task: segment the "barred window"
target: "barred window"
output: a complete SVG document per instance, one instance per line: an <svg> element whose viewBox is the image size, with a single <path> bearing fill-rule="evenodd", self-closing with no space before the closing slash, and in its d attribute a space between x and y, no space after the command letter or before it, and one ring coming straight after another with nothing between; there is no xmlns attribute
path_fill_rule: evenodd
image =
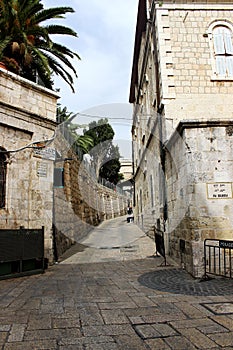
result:
<svg viewBox="0 0 233 350"><path fill-rule="evenodd" d="M5 207L5 203L6 187L6 179L7 163L6 161L7 159L5 154L0 152L0 208L4 208ZM0 148L0 151L2 151L4 150Z"/></svg>

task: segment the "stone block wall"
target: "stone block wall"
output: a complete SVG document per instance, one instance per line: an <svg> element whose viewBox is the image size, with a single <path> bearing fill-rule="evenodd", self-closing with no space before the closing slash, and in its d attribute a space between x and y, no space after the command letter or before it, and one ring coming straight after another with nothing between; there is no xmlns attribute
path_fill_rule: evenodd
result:
<svg viewBox="0 0 233 350"><path fill-rule="evenodd" d="M146 232L153 236L154 230L163 231L166 252L183 265L195 276L200 276L203 272L203 251L205 238L233 239L232 228L232 177L233 169L232 156L233 152L232 139L233 110L232 105L233 79L230 74L221 75L217 73L215 61L213 29L215 25L222 25L233 31L233 6L231 1L226 0L220 1L165 0L161 2L139 2L139 13L136 29L135 46L130 93L130 102L134 103L132 135L133 139L135 192L135 209L137 221ZM152 176L154 187L154 204L151 200L150 176ZM225 189L227 197L218 197L217 190ZM143 171L147 162L147 172Z"/></svg>
<svg viewBox="0 0 233 350"><path fill-rule="evenodd" d="M203 122L191 122L187 125L183 124L183 129L182 133L178 132L170 141L167 146L167 154L166 167L167 171L168 215L167 230L166 234L169 241L169 253L175 260L183 265L191 273L196 277L201 277L204 273L204 239L233 240L233 218L232 214L233 210L233 138L232 127L233 121L219 121L218 124L209 120L204 126ZM181 249L180 244L181 239L185 246L184 250Z"/></svg>
<svg viewBox="0 0 233 350"><path fill-rule="evenodd" d="M135 197L137 205L134 211L135 220L140 227L151 237L154 238L154 229L156 221L161 217L160 213L162 209L163 205L162 186L161 186L163 174L161 167L160 155L158 121L151 137L151 141L148 146L144 145L144 149L142 147L142 152L144 151L144 155L141 159L141 161L138 165L136 176L135 187Z"/></svg>
<svg viewBox="0 0 233 350"><path fill-rule="evenodd" d="M0 69L0 147L7 151L6 200L5 207L0 209L0 228L17 229L21 226L31 229L45 227L45 255L51 262L53 258L52 244L53 196L53 160L43 158L31 148L26 146L30 145L34 142L52 138L56 127L56 105L58 96L53 92L37 85L12 73Z"/></svg>
<svg viewBox="0 0 233 350"><path fill-rule="evenodd" d="M56 102L59 96L54 92L28 80L21 77L11 72L4 70L0 67L0 101L5 104L11 106L15 109L27 111L29 115L30 114L54 121L56 120Z"/></svg>
<svg viewBox="0 0 233 350"><path fill-rule="evenodd" d="M98 183L93 175L86 166L84 162L79 160L78 156L74 152L60 134L55 142L56 148L62 156L63 161L56 163L56 167L64 168L64 188L54 188L54 219L55 237L57 253L57 259L74 243L80 243L94 227L104 220L127 214L127 206L128 198Z"/></svg>
<svg viewBox="0 0 233 350"><path fill-rule="evenodd" d="M169 0L163 2L163 6L157 6L156 22L157 40L157 46L160 63L159 70L159 75L161 87L160 92L161 99L165 107L165 114L167 118L167 140L181 120L192 119L220 118L223 114L225 119L233 119L233 111L230 97L233 92L233 80L228 78L223 79L216 76L213 55L213 41L210 26L219 22L232 26L233 20L233 7L229 1L213 2L206 3L201 1L193 3L190 1L181 1L173 3Z"/></svg>

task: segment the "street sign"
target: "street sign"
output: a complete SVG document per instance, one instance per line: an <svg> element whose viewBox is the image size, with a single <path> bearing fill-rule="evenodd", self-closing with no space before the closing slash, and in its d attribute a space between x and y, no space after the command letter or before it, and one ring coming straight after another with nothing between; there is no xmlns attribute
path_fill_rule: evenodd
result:
<svg viewBox="0 0 233 350"><path fill-rule="evenodd" d="M221 240L219 242L219 246L220 248L224 248L233 249L233 241Z"/></svg>
<svg viewBox="0 0 233 350"><path fill-rule="evenodd" d="M54 162L56 154L56 150L54 148L46 147L47 148L42 148L34 149L34 156L37 157L48 160L53 160Z"/></svg>

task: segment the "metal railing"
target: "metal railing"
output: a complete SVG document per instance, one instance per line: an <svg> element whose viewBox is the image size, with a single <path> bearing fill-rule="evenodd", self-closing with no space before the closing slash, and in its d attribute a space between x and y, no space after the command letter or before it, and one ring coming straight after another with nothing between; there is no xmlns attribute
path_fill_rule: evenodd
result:
<svg viewBox="0 0 233 350"><path fill-rule="evenodd" d="M228 240L206 239L204 242L204 252L205 274L205 278L209 275L223 276L224 277L233 278L233 241Z"/></svg>

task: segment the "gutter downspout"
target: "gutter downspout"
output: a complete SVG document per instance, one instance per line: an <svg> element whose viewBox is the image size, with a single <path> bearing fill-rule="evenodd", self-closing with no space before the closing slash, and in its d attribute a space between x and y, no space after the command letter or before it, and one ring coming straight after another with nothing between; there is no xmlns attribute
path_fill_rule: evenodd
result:
<svg viewBox="0 0 233 350"><path fill-rule="evenodd" d="M162 120L164 112L164 104L162 103L160 87L160 79L158 59L158 54L156 36L156 29L155 25L156 21L156 5L154 1L153 3L151 13L152 20L151 20L153 40L154 50L155 71L156 79L156 89L157 107L157 111L159 134L159 140L160 156L161 168L163 173L162 176L162 190L163 212L163 236L166 229L166 222L168 217L167 206L167 191L165 178L166 170L165 165L166 157L166 153L164 144L163 139L163 120Z"/></svg>

